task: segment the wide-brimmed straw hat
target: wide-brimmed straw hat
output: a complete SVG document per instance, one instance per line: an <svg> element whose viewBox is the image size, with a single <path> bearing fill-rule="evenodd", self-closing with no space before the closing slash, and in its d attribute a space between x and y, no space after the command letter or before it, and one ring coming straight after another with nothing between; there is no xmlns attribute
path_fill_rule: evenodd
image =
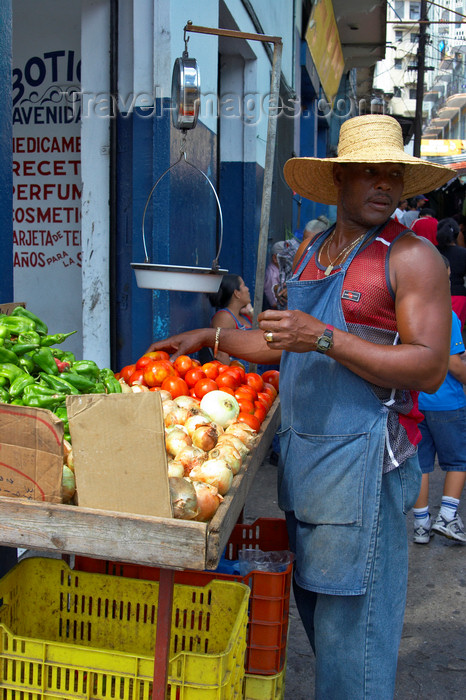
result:
<svg viewBox="0 0 466 700"><path fill-rule="evenodd" d="M403 198L408 198L425 191L429 192L436 189L456 176L455 171L447 167L417 158L404 152L402 130L397 120L387 115L365 115L349 119L341 125L337 157L327 158L303 157L292 158L285 163L284 174L287 184L298 194L311 200L325 204L337 204L337 189L333 180L333 164L338 163L405 163Z"/></svg>

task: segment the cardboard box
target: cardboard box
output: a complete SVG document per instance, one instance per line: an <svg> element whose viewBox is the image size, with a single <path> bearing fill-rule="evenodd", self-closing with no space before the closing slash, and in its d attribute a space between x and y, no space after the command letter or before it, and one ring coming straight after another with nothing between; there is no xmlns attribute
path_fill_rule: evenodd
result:
<svg viewBox="0 0 466 700"><path fill-rule="evenodd" d="M70 396L66 399L72 441L78 504L83 507L168 518L173 517L169 490L162 403L158 392L120 394L94 394Z"/></svg>
<svg viewBox="0 0 466 700"><path fill-rule="evenodd" d="M63 465L63 424L51 411L0 403L0 496L17 497L54 503L62 503L61 489Z"/></svg>
<svg viewBox="0 0 466 700"><path fill-rule="evenodd" d="M21 306L26 309L26 303L24 302L10 302L8 303L1 303L0 306L0 314L10 315L11 313L16 307Z"/></svg>

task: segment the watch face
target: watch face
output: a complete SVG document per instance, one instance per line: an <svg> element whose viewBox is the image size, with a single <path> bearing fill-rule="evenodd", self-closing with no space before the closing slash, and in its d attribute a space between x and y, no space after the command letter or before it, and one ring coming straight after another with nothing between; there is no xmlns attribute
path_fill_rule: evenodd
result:
<svg viewBox="0 0 466 700"><path fill-rule="evenodd" d="M333 344L333 343L332 339L324 336L322 336L317 340L317 344L320 350L327 350L331 348Z"/></svg>
<svg viewBox="0 0 466 700"><path fill-rule="evenodd" d="M196 59L185 56L176 59L173 69L172 78L171 100L172 112L172 122L174 127L178 129L191 129L196 126L198 117L200 97L200 77Z"/></svg>

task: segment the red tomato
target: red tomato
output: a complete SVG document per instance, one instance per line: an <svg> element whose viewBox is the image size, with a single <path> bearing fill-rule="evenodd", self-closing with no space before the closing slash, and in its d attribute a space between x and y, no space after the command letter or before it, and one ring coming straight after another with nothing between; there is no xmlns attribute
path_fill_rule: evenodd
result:
<svg viewBox="0 0 466 700"><path fill-rule="evenodd" d="M119 372L115 372L117 373L114 373L114 375L116 379L120 379L120 375L121 376Z"/></svg>
<svg viewBox="0 0 466 700"><path fill-rule="evenodd" d="M245 383L253 388L257 392L262 391L264 382L262 378L259 374L250 372L252 373L246 373L245 378Z"/></svg>
<svg viewBox="0 0 466 700"><path fill-rule="evenodd" d="M207 377L211 379L216 379L219 373L219 367L218 363L214 362L208 362L202 365L202 369Z"/></svg>
<svg viewBox="0 0 466 700"><path fill-rule="evenodd" d="M153 361L143 370L145 383L150 387L155 386L161 386L164 380L169 376L177 376L177 372L170 362L161 360L163 361Z"/></svg>
<svg viewBox="0 0 466 700"><path fill-rule="evenodd" d="M199 367L193 367L192 369L188 370L184 376L184 379L190 388L194 387L197 382L201 379L206 377L204 371Z"/></svg>
<svg viewBox="0 0 466 700"><path fill-rule="evenodd" d="M192 360L194 367L199 367L201 366L201 362L196 358L192 358Z"/></svg>
<svg viewBox="0 0 466 700"><path fill-rule="evenodd" d="M130 375L131 376L132 375L136 368L136 364L131 364L124 367L120 370L120 378L123 378L126 383L128 383Z"/></svg>
<svg viewBox="0 0 466 700"><path fill-rule="evenodd" d="M136 370L132 373L127 382L131 387L134 384L142 384L146 385L146 383L144 375L144 369L140 369L142 370Z"/></svg>
<svg viewBox="0 0 466 700"><path fill-rule="evenodd" d="M239 384L236 379L229 371L225 371L218 375L215 381L216 381L217 387L220 388L225 386L231 388L233 391L237 389Z"/></svg>
<svg viewBox="0 0 466 700"><path fill-rule="evenodd" d="M277 390L275 388L272 384L266 383L264 381L264 386L263 391L270 394L273 399L275 399L278 394Z"/></svg>
<svg viewBox="0 0 466 700"><path fill-rule="evenodd" d="M254 413L254 408L255 406L253 402L247 399L237 399L238 403L240 407L240 411L245 413L252 414Z"/></svg>
<svg viewBox="0 0 466 700"><path fill-rule="evenodd" d="M252 387L242 384L235 392L235 397L238 399L242 398L254 401L257 397L257 393Z"/></svg>
<svg viewBox="0 0 466 700"><path fill-rule="evenodd" d="M188 386L182 377L169 376L164 379L162 383L161 388L168 391L171 395L173 399L179 396L184 395L188 395L189 390Z"/></svg>
<svg viewBox="0 0 466 700"><path fill-rule="evenodd" d="M254 415L248 413L240 412L237 418L237 422L241 422L245 423L251 427L251 428L257 432L260 430L260 422L258 418Z"/></svg>
<svg viewBox="0 0 466 700"><path fill-rule="evenodd" d="M234 396L234 391L228 387L224 386L222 387L218 387L219 390L227 393L233 396Z"/></svg>
<svg viewBox="0 0 466 700"><path fill-rule="evenodd" d="M164 360L169 360L170 358L169 354L166 351L160 350L156 351L154 351L144 354L147 356L151 359L155 361Z"/></svg>
<svg viewBox="0 0 466 700"><path fill-rule="evenodd" d="M235 378L238 386L244 381L245 373L244 368L241 368L237 366L230 365L226 370L225 373L230 374Z"/></svg>
<svg viewBox="0 0 466 700"><path fill-rule="evenodd" d="M188 370L193 368L193 363L192 359L187 355L180 355L174 360L173 364L178 373L181 377L185 377L184 376Z"/></svg>
<svg viewBox="0 0 466 700"><path fill-rule="evenodd" d="M278 393L279 389L279 370L268 370L261 374L264 383L269 383L275 388Z"/></svg>
<svg viewBox="0 0 466 700"><path fill-rule="evenodd" d="M255 401L257 402L254 402L254 414L259 420L261 424L265 418L267 414L267 410L265 406L259 401Z"/></svg>
<svg viewBox="0 0 466 700"><path fill-rule="evenodd" d="M135 366L136 369L144 369L149 363L153 361L151 358L146 355L144 355L138 359Z"/></svg>
<svg viewBox="0 0 466 700"><path fill-rule="evenodd" d="M271 397L268 393L264 392L259 392L257 395L257 400L263 402L267 409L268 410L269 410L273 403L273 397Z"/></svg>
<svg viewBox="0 0 466 700"><path fill-rule="evenodd" d="M219 389L215 381L206 377L205 377L198 380L194 386L194 393L197 398L202 399L205 395L211 391Z"/></svg>

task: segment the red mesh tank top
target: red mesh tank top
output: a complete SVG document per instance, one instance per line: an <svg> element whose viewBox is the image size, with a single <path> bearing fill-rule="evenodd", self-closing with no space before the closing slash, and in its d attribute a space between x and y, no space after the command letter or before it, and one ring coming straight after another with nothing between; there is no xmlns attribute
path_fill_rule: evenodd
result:
<svg viewBox="0 0 466 700"><path fill-rule="evenodd" d="M368 341L383 344L397 344L399 340L396 323L395 306L395 295L390 283L389 272L389 258L392 243L407 231L406 227L391 218L382 230L362 248L354 258L347 271L344 280L341 303L348 331ZM386 444L384 460L384 472L390 471L416 452L416 446L422 437L417 426L423 417L418 408L418 392L386 388L371 384L372 389L376 395L389 409ZM318 254L314 254L300 275L300 280L312 280L324 278L325 269L317 260ZM341 268L336 267L332 274Z"/></svg>

